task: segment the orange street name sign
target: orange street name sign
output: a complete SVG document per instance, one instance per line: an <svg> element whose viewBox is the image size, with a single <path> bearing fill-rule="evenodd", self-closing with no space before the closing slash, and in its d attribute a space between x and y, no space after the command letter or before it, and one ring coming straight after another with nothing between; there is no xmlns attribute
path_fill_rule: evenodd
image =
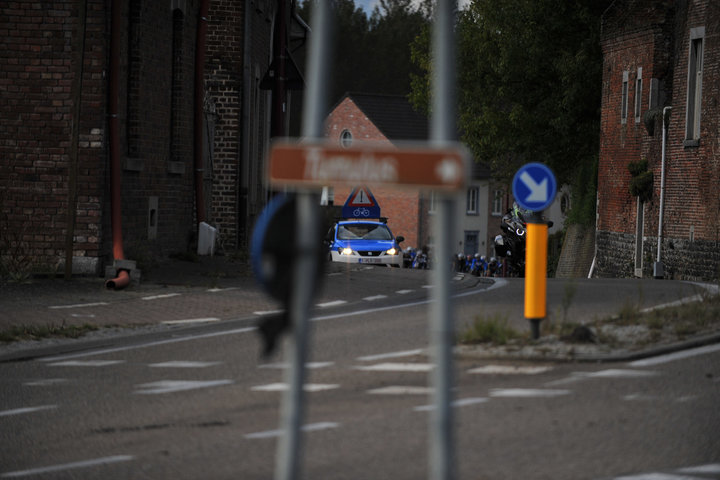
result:
<svg viewBox="0 0 720 480"><path fill-rule="evenodd" d="M399 148L387 145L369 143L346 148L324 144L278 143L271 149L268 168L268 180L274 185L318 187L343 185L352 186L360 185L407 186L440 190L459 190L465 187L469 169L469 154L463 146L458 144L437 148L424 145L403 146Z"/></svg>

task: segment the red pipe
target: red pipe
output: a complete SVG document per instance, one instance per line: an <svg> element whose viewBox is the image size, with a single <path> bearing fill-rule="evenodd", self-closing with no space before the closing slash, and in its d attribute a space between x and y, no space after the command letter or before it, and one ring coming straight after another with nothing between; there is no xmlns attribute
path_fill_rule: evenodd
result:
<svg viewBox="0 0 720 480"><path fill-rule="evenodd" d="M121 217L121 171L118 109L119 97L119 72L121 13L121 0L113 0L111 10L110 64L108 86L109 139L111 186L111 221L113 256L115 260L124 260L124 256ZM105 285L109 289L121 289L129 284L130 278L127 270L118 270L116 278L107 281Z"/></svg>
<svg viewBox="0 0 720 480"><path fill-rule="evenodd" d="M196 213L197 225L205 221L205 209L203 189L203 174L204 170L203 159L203 118L204 96L204 71L207 27L207 20L210 0L201 0L198 19L195 62L194 101L194 171Z"/></svg>

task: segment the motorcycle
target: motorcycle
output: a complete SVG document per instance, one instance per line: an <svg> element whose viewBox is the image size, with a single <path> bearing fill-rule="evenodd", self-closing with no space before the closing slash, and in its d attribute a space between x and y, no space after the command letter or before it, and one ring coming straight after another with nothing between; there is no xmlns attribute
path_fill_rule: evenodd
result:
<svg viewBox="0 0 720 480"><path fill-rule="evenodd" d="M496 236L494 240L495 254L504 259L505 269L505 276L524 277L525 273L526 243L527 220L532 212L522 210L515 203L512 209L508 210L501 220L501 234ZM549 227L553 226L553 222L547 222Z"/></svg>

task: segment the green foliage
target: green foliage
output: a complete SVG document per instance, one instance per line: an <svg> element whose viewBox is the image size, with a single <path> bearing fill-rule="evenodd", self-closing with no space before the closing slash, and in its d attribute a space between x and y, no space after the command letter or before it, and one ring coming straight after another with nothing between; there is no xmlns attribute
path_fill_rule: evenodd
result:
<svg viewBox="0 0 720 480"><path fill-rule="evenodd" d="M421 72L411 61L410 45L428 23L428 6L416 7L411 0L380 0L369 18L362 9L356 6L354 0L332 0L332 20L335 31L331 69L332 82L330 95L331 103L338 101L347 92L355 92L379 94L406 95L410 92L411 74ZM299 5L298 12L312 29L312 8L314 0L305 0Z"/></svg>
<svg viewBox="0 0 720 480"><path fill-rule="evenodd" d="M653 191L653 181L654 179L652 171L648 171L648 163L646 159L643 159L637 162L632 162L628 165L628 169L631 175L630 188L631 195L639 197L642 202L646 202L651 199Z"/></svg>
<svg viewBox="0 0 720 480"><path fill-rule="evenodd" d="M583 225L589 227L595 225L596 209L597 179L598 165L598 156L596 155L591 159L577 165L572 183L571 194L571 207L566 220L566 225L573 224Z"/></svg>
<svg viewBox="0 0 720 480"><path fill-rule="evenodd" d="M598 140L602 57L600 49L600 16L609 3L607 0L598 2L538 0L473 0L459 15L457 28L458 42L459 125L463 141L468 144L477 159L491 166L496 178L509 180L520 165L530 161L544 162L553 169L560 183L572 183L579 167L593 163L599 148ZM413 59L427 77L429 70L429 34L417 36L413 49ZM417 108L427 108L429 95L428 80L413 77L411 99Z"/></svg>
<svg viewBox="0 0 720 480"><path fill-rule="evenodd" d="M41 326L29 325L12 326L6 330L0 331L0 342L10 342L24 340L39 340L45 338L55 337L74 338L78 338L91 331L99 330L97 326L89 324L77 325L54 325L50 324Z"/></svg>

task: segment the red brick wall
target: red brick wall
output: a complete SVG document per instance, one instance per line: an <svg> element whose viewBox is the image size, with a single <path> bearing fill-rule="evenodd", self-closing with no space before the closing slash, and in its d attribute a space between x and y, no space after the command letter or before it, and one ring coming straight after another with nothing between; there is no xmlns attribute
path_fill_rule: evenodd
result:
<svg viewBox="0 0 720 480"><path fill-rule="evenodd" d="M72 118L77 99L71 95L79 65L75 61L74 41L78 32L77 1L59 0L50 4L37 2L3 2L0 8L0 228L0 249L3 243L22 244L22 249L32 256L33 270L47 270L56 267L65 257L65 237L68 225L68 171L70 164ZM104 185L105 133L104 89L105 33L105 2L89 0L87 13L82 81L81 113L78 133L76 226L74 232L74 256L93 259L99 255L102 235L101 218Z"/></svg>
<svg viewBox="0 0 720 480"><path fill-rule="evenodd" d="M402 246L420 247L427 242L427 228L422 231L422 227L419 221L420 213L420 193L408 190L385 188L371 188L372 192L381 209L381 215L388 218L388 225L395 235L401 235L406 238ZM354 142L361 141L391 143L364 114L350 98L346 98L331 112L326 121L326 134L330 141L339 143L342 132L347 129L352 133ZM351 187L337 187L334 192L334 205L343 205L350 193Z"/></svg>

